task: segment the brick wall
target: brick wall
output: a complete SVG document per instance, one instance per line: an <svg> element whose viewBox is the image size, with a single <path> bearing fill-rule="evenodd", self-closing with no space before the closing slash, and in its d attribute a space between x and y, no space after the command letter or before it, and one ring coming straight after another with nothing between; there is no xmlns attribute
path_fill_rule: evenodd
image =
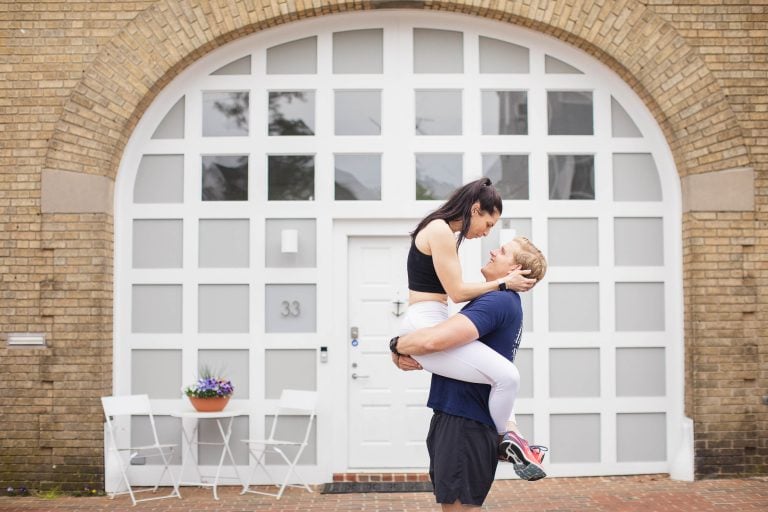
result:
<svg viewBox="0 0 768 512"><path fill-rule="evenodd" d="M0 482L4 485L80 487L101 484L101 409L97 398L111 391L112 316L111 311L113 233L111 212L42 213L41 177L46 170L85 173L113 178L126 141L147 105L170 79L209 50L263 27L342 10L399 6L460 11L519 24L543 31L586 50L619 73L647 104L667 136L681 176L751 166L756 172L754 212L688 211L683 217L686 373L686 413L696 421L696 472L700 477L768 473L768 413L760 398L768 393L767 290L768 124L767 1L669 2L665 0L433 1L248 1L138 0L128 1L0 0L0 333L45 332L50 344L46 349L0 349L0 421Z"/></svg>

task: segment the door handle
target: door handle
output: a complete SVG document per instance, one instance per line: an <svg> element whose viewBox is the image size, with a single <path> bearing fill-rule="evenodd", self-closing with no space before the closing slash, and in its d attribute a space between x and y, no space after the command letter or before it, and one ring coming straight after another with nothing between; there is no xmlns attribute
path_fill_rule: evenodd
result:
<svg viewBox="0 0 768 512"><path fill-rule="evenodd" d="M369 378L371 376L367 375L360 375L355 372L354 371L351 375L351 378L356 380L359 379Z"/></svg>

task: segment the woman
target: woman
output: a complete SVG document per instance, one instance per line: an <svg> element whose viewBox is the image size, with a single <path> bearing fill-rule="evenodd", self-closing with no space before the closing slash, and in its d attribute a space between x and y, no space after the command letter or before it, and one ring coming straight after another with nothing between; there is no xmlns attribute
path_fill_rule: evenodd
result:
<svg viewBox="0 0 768 512"><path fill-rule="evenodd" d="M455 302L465 302L493 290L506 289L520 292L529 290L537 281L524 277L529 271L514 270L497 282L468 283L463 281L458 252L458 248L464 240L486 236L502 214L502 200L488 178L482 178L458 188L441 207L424 218L412 233L412 243L408 256L409 306L401 325L401 335L419 328L435 325L448 318L448 298ZM489 408L498 432L501 436L506 432L519 385L519 373L511 362L481 342L475 341L460 348L414 357L427 371L454 379L491 385Z"/></svg>

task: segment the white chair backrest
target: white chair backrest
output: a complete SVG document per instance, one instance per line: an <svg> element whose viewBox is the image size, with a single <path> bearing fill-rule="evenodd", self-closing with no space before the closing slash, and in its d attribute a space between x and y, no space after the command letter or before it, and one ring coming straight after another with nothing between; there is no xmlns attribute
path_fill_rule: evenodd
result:
<svg viewBox="0 0 768 512"><path fill-rule="evenodd" d="M151 415L150 401L147 395L128 395L126 396L116 396L102 397L103 408L106 416L141 415Z"/></svg>
<svg viewBox="0 0 768 512"><path fill-rule="evenodd" d="M317 399L317 391L307 391L284 389L281 394L279 405L280 409L287 409L312 413L314 413L316 409Z"/></svg>

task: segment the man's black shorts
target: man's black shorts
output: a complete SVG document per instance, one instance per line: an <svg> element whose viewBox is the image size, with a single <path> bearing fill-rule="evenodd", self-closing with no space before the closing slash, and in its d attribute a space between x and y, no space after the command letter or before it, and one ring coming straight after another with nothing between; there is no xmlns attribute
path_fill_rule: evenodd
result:
<svg viewBox="0 0 768 512"><path fill-rule="evenodd" d="M437 503L450 504L457 500L466 505L482 505L491 487L498 462L497 456L498 436L494 429L487 425L476 421L435 411L431 421L427 441L427 446L430 458L430 475Z"/></svg>

